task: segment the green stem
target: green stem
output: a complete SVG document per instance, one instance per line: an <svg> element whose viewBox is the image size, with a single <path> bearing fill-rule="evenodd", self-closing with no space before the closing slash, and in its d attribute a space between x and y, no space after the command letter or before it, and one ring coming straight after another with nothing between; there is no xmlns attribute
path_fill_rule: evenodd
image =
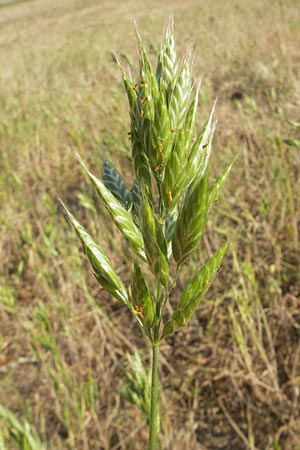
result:
<svg viewBox="0 0 300 450"><path fill-rule="evenodd" d="M153 341L152 352L152 367L151 390L151 395L150 399L151 403L150 408L150 418L149 441L149 450L156 450L157 436L159 429L159 423L158 392L159 386L158 367L159 343Z"/></svg>
<svg viewBox="0 0 300 450"><path fill-rule="evenodd" d="M159 383L158 368L159 346L160 345L159 338L159 331L161 308L162 286L159 281L157 286L156 309L156 314L152 344L152 372L151 381L150 404L150 411L149 444L149 450L156 450L157 437L159 429L159 412L158 397Z"/></svg>
<svg viewBox="0 0 300 450"><path fill-rule="evenodd" d="M159 328L162 320L162 316L167 303L168 303L170 295L177 281L178 276L179 272L179 267L177 266L176 274L170 287L167 287L166 290L165 299L161 307L159 319L158 329Z"/></svg>

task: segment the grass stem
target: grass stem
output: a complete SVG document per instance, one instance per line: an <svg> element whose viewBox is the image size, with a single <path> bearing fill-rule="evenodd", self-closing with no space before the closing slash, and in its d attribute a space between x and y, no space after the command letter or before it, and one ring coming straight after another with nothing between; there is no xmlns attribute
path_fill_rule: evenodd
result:
<svg viewBox="0 0 300 450"><path fill-rule="evenodd" d="M151 395L150 418L149 441L149 450L156 450L157 436L159 429L158 399L159 380L158 373L159 344L153 341L152 352L152 367L151 390Z"/></svg>

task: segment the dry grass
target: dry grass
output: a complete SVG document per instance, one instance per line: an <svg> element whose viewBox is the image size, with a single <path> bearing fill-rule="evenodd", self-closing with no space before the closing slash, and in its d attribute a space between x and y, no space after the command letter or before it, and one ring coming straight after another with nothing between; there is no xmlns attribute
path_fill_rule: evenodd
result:
<svg viewBox="0 0 300 450"><path fill-rule="evenodd" d="M137 59L132 18L136 18L147 42L154 52L158 47L162 25L170 9L175 13L175 31L179 48L194 42L197 69L204 77L199 116L205 117L218 93L218 122L212 166L222 166L243 148L225 192L214 210L207 228L205 245L194 260L203 259L215 249L221 236L234 236L233 252L227 258L217 280L189 326L164 344L161 374L165 397L162 448L175 450L266 449L296 450L300 448L299 384L300 380L299 174L300 126L299 6L297 1L212 1L160 2L152 0L142 7L140 2L31 0L0 7L0 206L0 402L35 426L41 439L49 449L145 449L148 428L141 412L118 394L125 382L121 367L129 365L125 354L140 349L147 367L148 350L129 314L98 287L83 260L72 232L66 225L56 199L58 194L88 228L104 241L123 282L129 283L126 253L122 253L123 243L116 229L106 229L107 218L79 169L70 149L74 144L98 173L102 156L109 154L130 180L127 107L119 72L111 57L111 49L125 53L129 61ZM8 449L24 448L11 442ZM7 438L8 429L0 423L0 427Z"/></svg>

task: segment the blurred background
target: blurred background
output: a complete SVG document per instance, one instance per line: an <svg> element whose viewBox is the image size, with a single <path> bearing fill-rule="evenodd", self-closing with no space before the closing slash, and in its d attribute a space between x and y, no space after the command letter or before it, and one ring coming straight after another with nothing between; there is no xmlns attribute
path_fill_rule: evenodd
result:
<svg viewBox="0 0 300 450"><path fill-rule="evenodd" d="M192 44L194 53L195 77L203 76L197 126L203 125L217 95L217 124L211 161L211 174L216 174L238 154L238 159L217 205L212 209L202 246L183 271L176 292L180 293L191 271L197 271L224 238L233 238L233 245L215 282L187 327L163 343L160 372L163 392L161 449L212 450L224 449L295 450L300 448L300 293L299 260L300 62L299 58L300 12L298 0L235 0L138 1L94 0L0 1L0 449L140 450L147 447L147 420L136 400L143 390L136 379L139 372L146 383L150 351L129 311L102 290L95 280L73 233L65 220L57 198L61 197L71 210L108 252L115 269L125 283L130 285L130 267L125 244L117 230L110 223L91 186L81 172L72 149L76 148L97 175L101 175L103 157L111 159L131 186L132 178L128 107L120 73L112 54L113 49L136 76L138 64L138 52L133 21L135 18L146 46L155 64L163 27L170 13L174 14L176 44L180 55Z"/></svg>

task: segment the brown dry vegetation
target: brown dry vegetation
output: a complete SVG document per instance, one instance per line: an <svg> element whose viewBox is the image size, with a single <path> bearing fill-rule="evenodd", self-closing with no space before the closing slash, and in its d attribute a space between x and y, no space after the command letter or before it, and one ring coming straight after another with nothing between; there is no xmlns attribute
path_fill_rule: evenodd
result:
<svg viewBox="0 0 300 450"><path fill-rule="evenodd" d="M136 18L145 40L154 55L159 45L162 26L170 11L174 11L177 46L181 52L189 44L194 44L196 73L203 74L203 86L199 110L200 122L205 119L214 99L218 95L218 122L211 165L219 169L241 151L226 188L210 217L203 246L190 263L178 285L178 291L191 270L196 270L224 237L232 237L234 244L216 281L190 324L162 346L161 377L164 394L161 448L170 450L269 449L300 450L300 312L299 235L300 65L299 61L300 13L298 1L222 0L150 1L143 4L133 1L32 0L0 6L0 346L0 403L11 409L19 419L33 424L47 449L106 450L147 448L147 423L138 408L124 401L120 393L125 384L122 368L129 368L126 353L140 352L147 368L148 350L139 330L126 309L114 301L96 284L75 239L58 206L57 196L62 197L72 211L104 245L124 283L130 283L126 248L115 228L107 227L107 217L80 171L71 150L74 145L98 174L103 156L109 155L127 179L131 180L127 108L120 75L110 51L124 52L129 63L138 61L132 19ZM0 427L9 449L24 449L9 439L9 427L0 418Z"/></svg>

